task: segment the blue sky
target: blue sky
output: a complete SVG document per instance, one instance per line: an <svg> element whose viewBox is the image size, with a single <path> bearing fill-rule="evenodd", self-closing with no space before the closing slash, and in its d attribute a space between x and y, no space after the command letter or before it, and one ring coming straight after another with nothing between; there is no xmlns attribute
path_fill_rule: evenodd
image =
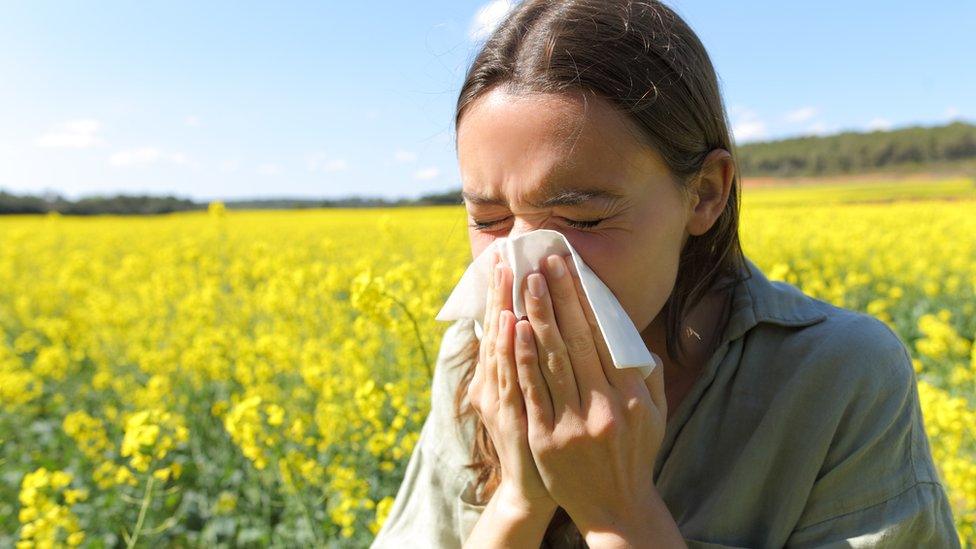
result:
<svg viewBox="0 0 976 549"><path fill-rule="evenodd" d="M279 196L324 198L350 195L408 197L460 187L452 118L459 87L481 36L505 10L505 1L341 2L35 2L5 2L0 28L0 188L12 192L58 192L70 198L101 193L173 194L198 200ZM924 4L869 0L804 2L671 0L671 4L700 35L716 66L738 143L803 134L976 120L976 48L972 41L976 1L933 0Z"/></svg>

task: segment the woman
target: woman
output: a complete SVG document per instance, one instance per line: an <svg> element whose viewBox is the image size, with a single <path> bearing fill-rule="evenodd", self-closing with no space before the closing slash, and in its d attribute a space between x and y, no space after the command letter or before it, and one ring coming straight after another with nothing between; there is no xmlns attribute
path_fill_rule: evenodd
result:
<svg viewBox="0 0 976 549"><path fill-rule="evenodd" d="M456 115L457 147L473 258L495 239L542 228L561 231L622 304L648 346L665 362L644 381L636 370L614 368L571 263L556 255L546 259L524 287L528 318L516 319L511 310L511 269L498 268L479 340L471 320L456 321L445 333L433 380L432 407L395 502L373 547L622 547L939 546L959 546L947 500L930 455L910 360L900 339L879 320L808 297L792 286L771 282L741 253L738 240L739 188L731 138L715 72L699 39L671 9L655 1L597 0L526 1L516 6L485 44L463 83Z"/></svg>

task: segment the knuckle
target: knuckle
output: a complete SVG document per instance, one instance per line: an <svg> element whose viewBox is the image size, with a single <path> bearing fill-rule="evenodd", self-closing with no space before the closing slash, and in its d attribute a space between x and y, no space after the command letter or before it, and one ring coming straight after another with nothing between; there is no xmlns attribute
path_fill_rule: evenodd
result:
<svg viewBox="0 0 976 549"><path fill-rule="evenodd" d="M549 351L547 354L547 359L546 361L548 370L555 376L560 377L569 372L571 366L568 358L565 353L556 351Z"/></svg>
<svg viewBox="0 0 976 549"><path fill-rule="evenodd" d="M548 319L544 318L541 318L533 322L533 329L540 339L544 341L551 340L556 333L556 325Z"/></svg>
<svg viewBox="0 0 976 549"><path fill-rule="evenodd" d="M592 339L590 335L586 333L571 333L565 337L565 344L568 351L574 355L588 355L592 348Z"/></svg>
<svg viewBox="0 0 976 549"><path fill-rule="evenodd" d="M590 436L600 440L609 440L614 438L618 435L621 428L621 423L619 419L611 415L606 416L594 421L590 427Z"/></svg>
<svg viewBox="0 0 976 549"><path fill-rule="evenodd" d="M521 365L531 365L535 360L535 352L530 348L518 347L515 353L516 362Z"/></svg>
<svg viewBox="0 0 976 549"><path fill-rule="evenodd" d="M602 417L611 416L613 413L613 400L609 397L598 392L593 394L591 397L589 408L591 416Z"/></svg>
<svg viewBox="0 0 976 549"><path fill-rule="evenodd" d="M506 370L501 372L499 378L499 394L504 396L508 396L514 387Z"/></svg>
<svg viewBox="0 0 976 549"><path fill-rule="evenodd" d="M646 415L648 411L648 403L642 398L638 396L630 396L625 398L623 403L624 411L628 416L636 418Z"/></svg>
<svg viewBox="0 0 976 549"><path fill-rule="evenodd" d="M480 396L479 401L478 409L483 418L490 418L494 416L495 408L496 403L492 402L484 396Z"/></svg>

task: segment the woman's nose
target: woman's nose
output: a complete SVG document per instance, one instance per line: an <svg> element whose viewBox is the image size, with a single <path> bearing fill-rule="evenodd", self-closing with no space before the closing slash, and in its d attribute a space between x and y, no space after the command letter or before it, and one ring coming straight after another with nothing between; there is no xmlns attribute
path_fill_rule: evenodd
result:
<svg viewBox="0 0 976 549"><path fill-rule="evenodd" d="M509 230L508 238L513 239L523 234L539 229L544 228L545 223L545 219L538 221L533 221L516 218L510 231Z"/></svg>

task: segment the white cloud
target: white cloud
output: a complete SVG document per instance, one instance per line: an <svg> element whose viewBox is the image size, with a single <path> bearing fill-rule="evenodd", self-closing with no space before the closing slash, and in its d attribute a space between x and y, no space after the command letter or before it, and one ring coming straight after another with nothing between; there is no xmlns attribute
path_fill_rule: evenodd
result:
<svg viewBox="0 0 976 549"><path fill-rule="evenodd" d="M436 167L429 167L415 171L413 177L418 180L428 180L436 178L440 174L440 170Z"/></svg>
<svg viewBox="0 0 976 549"><path fill-rule="evenodd" d="M306 156L306 166L309 172L315 172L321 171L326 172L336 172L348 169L348 163L343 159L338 158L326 159L325 153L314 153Z"/></svg>
<svg viewBox="0 0 976 549"><path fill-rule="evenodd" d="M814 117L818 112L817 108L810 106L806 106L794 110L787 113L784 118L785 121L791 123L802 123Z"/></svg>
<svg viewBox="0 0 976 549"><path fill-rule="evenodd" d="M831 128L822 122L816 122L807 127L807 132L817 135L825 135L832 132Z"/></svg>
<svg viewBox="0 0 976 549"><path fill-rule="evenodd" d="M867 127L870 130L886 130L891 128L892 124L889 120L881 117L877 117L868 122Z"/></svg>
<svg viewBox="0 0 976 549"><path fill-rule="evenodd" d="M947 119L952 120L958 118L961 114L958 108L954 106L949 106L945 111L944 115Z"/></svg>
<svg viewBox="0 0 976 549"><path fill-rule="evenodd" d="M416 153L400 149L397 149L394 153L394 160L400 163L407 163L416 161L417 157Z"/></svg>
<svg viewBox="0 0 976 549"><path fill-rule="evenodd" d="M731 119L735 119L743 115L748 115L755 116L754 111L742 105L736 104L728 107L728 114Z"/></svg>
<svg viewBox="0 0 976 549"><path fill-rule="evenodd" d="M228 173L235 172L240 168L240 161L237 159L232 159L228 160L224 160L219 167L220 171Z"/></svg>
<svg viewBox="0 0 976 549"><path fill-rule="evenodd" d="M488 37L502 21L514 5L510 0L493 0L478 9L469 27L468 34L469 39L473 41L480 41Z"/></svg>
<svg viewBox="0 0 976 549"><path fill-rule="evenodd" d="M68 148L83 149L103 145L104 141L98 135L102 124L96 119L75 119L64 123L47 133L35 139L35 145L47 148Z"/></svg>
<svg viewBox="0 0 976 549"><path fill-rule="evenodd" d="M767 134L766 126L764 122L760 120L755 112L746 108L737 107L733 109L735 113L732 130L736 141L741 143L743 142L757 140L764 138Z"/></svg>
<svg viewBox="0 0 976 549"><path fill-rule="evenodd" d="M185 154L177 152L167 152L154 147L141 147L117 152L109 156L109 162L112 166L121 167L166 162L178 165L188 164L189 160Z"/></svg>
<svg viewBox="0 0 976 549"><path fill-rule="evenodd" d="M187 115L184 119L184 125L191 127L200 127L200 120L198 116L192 115Z"/></svg>
<svg viewBox="0 0 976 549"><path fill-rule="evenodd" d="M258 166L258 173L262 175L266 175L270 176L280 174L280 168L277 164L271 163L265 163Z"/></svg>
<svg viewBox="0 0 976 549"><path fill-rule="evenodd" d="M330 172L334 172L346 170L348 166L345 160L341 159L332 159L326 163L323 167L323 171Z"/></svg>

